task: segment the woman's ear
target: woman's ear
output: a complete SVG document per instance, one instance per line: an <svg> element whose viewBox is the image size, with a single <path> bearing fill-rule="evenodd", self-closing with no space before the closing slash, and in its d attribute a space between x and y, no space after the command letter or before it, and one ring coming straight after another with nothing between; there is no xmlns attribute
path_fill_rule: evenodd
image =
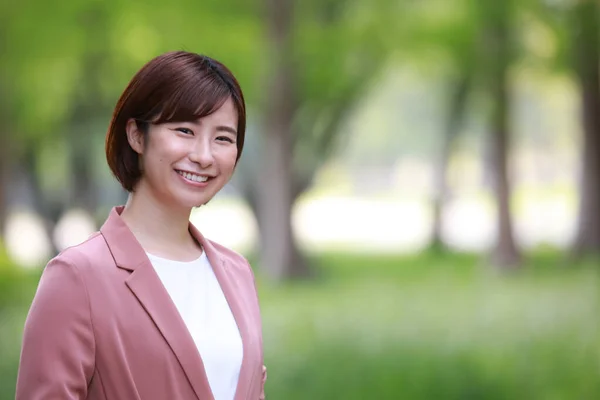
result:
<svg viewBox="0 0 600 400"><path fill-rule="evenodd" d="M144 146L144 134L139 128L136 119L128 119L126 126L126 131L128 142L131 147L135 152L139 154L143 154Z"/></svg>

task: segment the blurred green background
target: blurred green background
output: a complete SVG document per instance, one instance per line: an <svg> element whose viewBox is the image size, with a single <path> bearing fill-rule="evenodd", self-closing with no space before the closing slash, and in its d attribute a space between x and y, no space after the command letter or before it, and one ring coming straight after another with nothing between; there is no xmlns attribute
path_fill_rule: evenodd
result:
<svg viewBox="0 0 600 400"><path fill-rule="evenodd" d="M125 202L126 195L111 176L104 158L104 138L114 104L130 78L146 61L165 51L181 49L207 54L230 66L245 91L249 116L247 144L233 181L209 205L193 212L192 220L207 237L240 251L251 260L257 275L263 317L268 399L600 399L600 14L597 0L324 0L86 1L0 1L0 399L13 399L23 323L44 263L64 248L82 241L102 223L111 207Z"/></svg>

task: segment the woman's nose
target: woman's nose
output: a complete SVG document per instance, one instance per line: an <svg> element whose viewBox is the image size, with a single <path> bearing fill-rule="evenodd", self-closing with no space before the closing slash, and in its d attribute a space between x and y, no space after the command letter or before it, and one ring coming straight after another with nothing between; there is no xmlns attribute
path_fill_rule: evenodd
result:
<svg viewBox="0 0 600 400"><path fill-rule="evenodd" d="M214 158L212 150L210 143L203 141L199 141L194 147L192 152L191 152L189 157L191 161L199 164L202 168L206 168L210 166L214 163Z"/></svg>

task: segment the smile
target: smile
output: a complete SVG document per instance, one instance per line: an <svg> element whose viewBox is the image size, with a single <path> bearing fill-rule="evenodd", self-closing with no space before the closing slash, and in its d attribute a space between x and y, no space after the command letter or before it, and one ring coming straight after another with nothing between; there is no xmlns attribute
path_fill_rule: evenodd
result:
<svg viewBox="0 0 600 400"><path fill-rule="evenodd" d="M206 176L198 175L187 172L176 170L177 173L187 179L191 181L198 182L205 182L211 177Z"/></svg>

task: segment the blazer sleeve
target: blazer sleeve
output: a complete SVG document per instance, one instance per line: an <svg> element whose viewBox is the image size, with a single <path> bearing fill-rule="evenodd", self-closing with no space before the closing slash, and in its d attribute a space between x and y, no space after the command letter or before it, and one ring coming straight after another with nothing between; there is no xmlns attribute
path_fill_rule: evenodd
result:
<svg viewBox="0 0 600 400"><path fill-rule="evenodd" d="M25 323L16 390L16 400L62 399L66 400L85 399L87 395L87 388L93 374L95 348L88 293L78 268L67 260L65 256L60 255L48 263L42 275Z"/></svg>

